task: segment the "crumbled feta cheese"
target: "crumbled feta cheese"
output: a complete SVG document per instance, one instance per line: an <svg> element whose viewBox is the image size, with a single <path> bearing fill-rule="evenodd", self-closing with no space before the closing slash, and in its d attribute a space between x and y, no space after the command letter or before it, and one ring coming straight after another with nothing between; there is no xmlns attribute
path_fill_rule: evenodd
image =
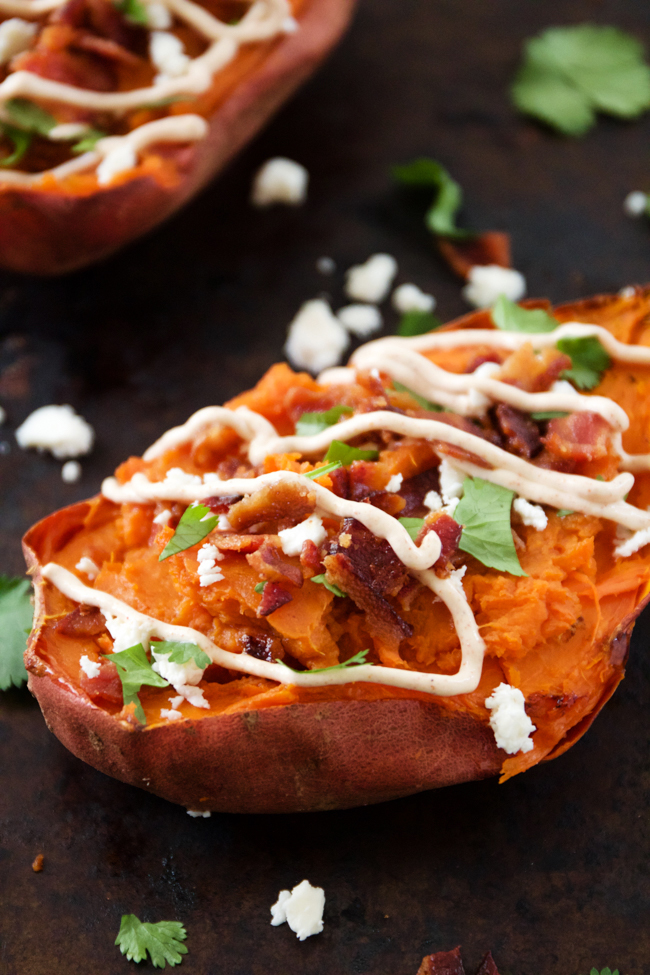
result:
<svg viewBox="0 0 650 975"><path fill-rule="evenodd" d="M106 627L114 642L113 652L119 652L141 643L145 650L148 648L151 634L151 625L146 621L141 621L123 617L113 616L106 610L102 610L106 623Z"/></svg>
<svg viewBox="0 0 650 975"><path fill-rule="evenodd" d="M401 488L403 480L403 476L400 472L399 474L392 475L384 489L386 492L393 493L397 493Z"/></svg>
<svg viewBox="0 0 650 975"><path fill-rule="evenodd" d="M216 566L216 561L222 561L224 556L215 545L205 543L197 553L198 566L197 570L201 588L210 585L225 578L223 574Z"/></svg>
<svg viewBox="0 0 650 975"><path fill-rule="evenodd" d="M346 273L346 281L345 290L347 295L354 300L371 303L381 303L387 296L398 268L395 258L388 254L380 253L371 256L364 264L352 266Z"/></svg>
<svg viewBox="0 0 650 975"><path fill-rule="evenodd" d="M440 493L445 504L449 504L454 499L461 499L463 492L463 486L467 476L456 468L445 458L441 462L439 469L439 479Z"/></svg>
<svg viewBox="0 0 650 975"><path fill-rule="evenodd" d="M292 16L288 16L283 20L282 25L282 30L284 33L291 34L296 32L299 28L299 24L296 18Z"/></svg>
<svg viewBox="0 0 650 975"><path fill-rule="evenodd" d="M160 711L160 717L163 719L167 719L173 721L180 720L183 716L181 712L175 709L168 709L162 708Z"/></svg>
<svg viewBox="0 0 650 975"><path fill-rule="evenodd" d="M304 941L307 937L320 933L323 929L323 916L325 901L324 889L313 886L305 879L290 892L286 890L280 891L277 902L271 907L272 919L271 924L276 927L286 921L291 929L295 932L299 940Z"/></svg>
<svg viewBox="0 0 650 975"><path fill-rule="evenodd" d="M551 386L549 391L553 393L558 393L575 395L576 390L570 382L566 380L556 380Z"/></svg>
<svg viewBox="0 0 650 975"><path fill-rule="evenodd" d="M467 395L468 403L473 412L485 412L491 404L490 399L481 392L474 388L470 388ZM485 376L490 377L499 372L501 367L498 363L486 362L479 365L472 374L481 377Z"/></svg>
<svg viewBox="0 0 650 975"><path fill-rule="evenodd" d="M19 446L24 449L32 447L40 451L49 450L58 460L87 454L91 450L94 440L94 432L92 427L68 405L59 406L51 405L38 408L20 425L15 434Z"/></svg>
<svg viewBox="0 0 650 975"><path fill-rule="evenodd" d="M199 810L193 810L187 809L186 811L189 816L193 818L211 818L211 811L207 810L203 811Z"/></svg>
<svg viewBox="0 0 650 975"><path fill-rule="evenodd" d="M324 275L332 275L336 270L336 263L331 257L323 256L316 260L316 268L318 272Z"/></svg>
<svg viewBox="0 0 650 975"><path fill-rule="evenodd" d="M150 33L149 46L149 54L152 62L159 72L155 80L156 82L185 75L190 67L190 59L185 52L183 42L174 34L167 31L155 30Z"/></svg>
<svg viewBox="0 0 650 975"><path fill-rule="evenodd" d="M300 554L304 541L311 540L318 546L327 538L327 532L323 526L322 519L316 513L294 527L283 530L278 533L283 552L289 556L296 556Z"/></svg>
<svg viewBox="0 0 650 975"><path fill-rule="evenodd" d="M169 509L165 509L153 518L153 523L164 526L166 526L171 518L172 514Z"/></svg>
<svg viewBox="0 0 650 975"><path fill-rule="evenodd" d="M290 159L282 157L274 157L263 164L254 177L251 194L251 203L258 207L266 207L277 203L295 206L301 205L306 202L309 178L309 174L306 168L300 164Z"/></svg>
<svg viewBox="0 0 650 975"><path fill-rule="evenodd" d="M623 298L627 298L628 299L634 297L636 293L636 286L624 286L619 292L619 296Z"/></svg>
<svg viewBox="0 0 650 975"><path fill-rule="evenodd" d="M173 19L170 11L166 5L158 0L153 0L144 4L147 17L147 24L149 28L153 30L164 31L168 30L172 25Z"/></svg>
<svg viewBox="0 0 650 975"><path fill-rule="evenodd" d="M219 514L218 517L217 529L221 531L232 531L233 529L231 523L230 523L226 514Z"/></svg>
<svg viewBox="0 0 650 975"><path fill-rule="evenodd" d="M84 556L78 562L75 566L77 570L87 575L89 580L93 581L101 571L94 561L88 557Z"/></svg>
<svg viewBox="0 0 650 975"><path fill-rule="evenodd" d="M452 518L454 517L455 510L460 502L460 498L452 498L447 505L443 506L440 510L447 515Z"/></svg>
<svg viewBox="0 0 650 975"><path fill-rule="evenodd" d="M365 337L379 330L382 325L382 314L375 305L357 303L345 306L337 311L337 318L348 331L359 337Z"/></svg>
<svg viewBox="0 0 650 975"><path fill-rule="evenodd" d="M498 265L477 265L470 268L468 275L468 283L463 289L462 294L467 302L477 308L491 307L502 294L511 301L517 301L524 297L526 290L526 282L524 276L516 270L502 267Z"/></svg>
<svg viewBox="0 0 650 975"><path fill-rule="evenodd" d="M624 212L631 217L639 217L646 213L648 205L648 195L641 191L633 191L626 196L623 206Z"/></svg>
<svg viewBox="0 0 650 975"><path fill-rule="evenodd" d="M216 545L205 543L199 550L197 554L197 558L199 562L207 560L213 560L222 561L224 558L224 554L218 549Z"/></svg>
<svg viewBox="0 0 650 975"><path fill-rule="evenodd" d="M89 131L89 126L82 123L63 123L53 127L48 131L47 136L49 140L59 142L71 141L79 138Z"/></svg>
<svg viewBox="0 0 650 975"><path fill-rule="evenodd" d="M81 669L88 678L95 678L99 676L101 668L100 662L94 661L86 655L83 655L80 659L80 665Z"/></svg>
<svg viewBox="0 0 650 975"><path fill-rule="evenodd" d="M96 172L98 183L101 185L109 185L117 175L136 167L137 163L137 155L135 150L130 143L123 141L118 146L107 153L98 166Z"/></svg>
<svg viewBox="0 0 650 975"><path fill-rule="evenodd" d="M524 525L535 528L538 532L546 528L548 521L547 515L541 506L534 504L523 498L516 498L513 503L513 509L521 518Z"/></svg>
<svg viewBox="0 0 650 975"><path fill-rule="evenodd" d="M645 528L637 531L625 539L618 545L614 548L614 553L616 557L627 558L641 549L641 548L650 543L650 528Z"/></svg>
<svg viewBox="0 0 650 975"><path fill-rule="evenodd" d="M490 718L490 725L494 733L497 746L510 754L515 754L521 751L526 753L533 749L534 743L529 737L536 729L526 712L524 695L520 690L505 683L501 683L485 701L485 706L492 712Z"/></svg>
<svg viewBox="0 0 650 975"><path fill-rule="evenodd" d="M156 652L155 645L152 644L151 649L152 656L155 661L152 665L152 669L171 684L180 696L199 707L210 707L203 697L202 691L197 687L203 676L203 669L197 666L193 658L182 664L171 662L169 653L163 654Z"/></svg>
<svg viewBox="0 0 650 975"><path fill-rule="evenodd" d="M342 385L351 384L356 381L356 373L354 369L339 366L337 367L326 369L317 376L317 382L321 385Z"/></svg>
<svg viewBox="0 0 650 975"><path fill-rule="evenodd" d="M333 314L329 305L323 299L315 299L304 303L289 326L288 335L283 351L296 367L303 368L315 373L335 365L339 362L349 343L348 333Z"/></svg>
<svg viewBox="0 0 650 975"><path fill-rule="evenodd" d="M434 490L430 490L425 496L423 502L424 506L433 512L439 511L443 506L443 502L439 493Z"/></svg>
<svg viewBox="0 0 650 975"><path fill-rule="evenodd" d="M69 460L62 466L61 473L62 480L66 483L75 483L80 479L82 471L81 465L75 460Z"/></svg>
<svg viewBox="0 0 650 975"><path fill-rule="evenodd" d="M392 304L396 311L403 314L413 311L428 312L433 311L436 305L436 300L433 295L424 292L413 283L406 283L397 287L392 294Z"/></svg>
<svg viewBox="0 0 650 975"><path fill-rule="evenodd" d="M38 30L38 25L19 18L9 18L0 24L0 64L4 65L17 55L29 48Z"/></svg>
<svg viewBox="0 0 650 975"><path fill-rule="evenodd" d="M449 573L449 580L457 591L464 595L464 590L462 584L462 580L465 575L467 570L467 566L463 565Z"/></svg>

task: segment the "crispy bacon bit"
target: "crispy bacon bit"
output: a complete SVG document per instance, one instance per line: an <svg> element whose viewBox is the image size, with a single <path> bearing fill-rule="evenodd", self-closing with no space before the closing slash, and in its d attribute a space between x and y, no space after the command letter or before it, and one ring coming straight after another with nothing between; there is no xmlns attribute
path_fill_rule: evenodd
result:
<svg viewBox="0 0 650 975"><path fill-rule="evenodd" d="M12 62L12 70L24 70L52 80L96 91L109 91L114 89L116 85L115 73L112 66L102 59L93 54L72 51L68 49L75 36L74 29L65 24L57 24L44 28L35 47L17 56Z"/></svg>
<svg viewBox="0 0 650 975"><path fill-rule="evenodd" d="M535 422L526 414L505 403L499 403L495 411L497 423L506 440L506 445L508 450L528 460L535 456L541 450L542 446L539 430Z"/></svg>
<svg viewBox="0 0 650 975"><path fill-rule="evenodd" d="M441 254L450 267L459 277L467 279L471 267L478 265L499 265L506 268L511 268L511 256L510 237L507 233L499 232L486 232L463 241L452 240L444 237L438 238L438 247Z"/></svg>
<svg viewBox="0 0 650 975"><path fill-rule="evenodd" d="M243 652L258 659L273 662L278 655L277 646L278 641L272 635L256 634L245 634L242 641L243 647Z"/></svg>
<svg viewBox="0 0 650 975"><path fill-rule="evenodd" d="M394 517L402 515L405 503L399 494L391 492L380 491L378 492L372 492L368 497L364 499L367 503L379 508Z"/></svg>
<svg viewBox="0 0 650 975"><path fill-rule="evenodd" d="M460 947L458 947L449 952L440 952L424 957L416 975L465 975L465 971L463 965L461 956Z"/></svg>
<svg viewBox="0 0 650 975"><path fill-rule="evenodd" d="M65 636L78 637L94 637L104 632L106 628L104 616L98 608L81 605L56 623L56 630Z"/></svg>
<svg viewBox="0 0 650 975"><path fill-rule="evenodd" d="M223 533L215 533L210 536L210 544L214 544L221 552L237 552L245 554L257 551L264 543L267 536L262 534L243 535L233 532Z"/></svg>
<svg viewBox="0 0 650 975"><path fill-rule="evenodd" d="M536 355L532 343L527 343L507 358L502 366L499 377L500 381L507 382L529 392L536 392L547 391L558 378L564 370L572 368L570 358L552 347L547 347Z"/></svg>
<svg viewBox="0 0 650 975"><path fill-rule="evenodd" d="M241 495L237 495L235 496L231 496L211 497L204 499L201 503L210 509L213 514L228 514L230 507L241 500Z"/></svg>
<svg viewBox="0 0 650 975"><path fill-rule="evenodd" d="M303 583L303 577L300 568L283 558L280 548L273 543L267 540L257 551L246 556L247 562L259 573L270 581L287 581L297 587L301 587Z"/></svg>
<svg viewBox="0 0 650 975"><path fill-rule="evenodd" d="M273 613L282 606L291 601L293 597L279 584L275 582L268 582L264 588L258 612L258 616L265 617Z"/></svg>
<svg viewBox="0 0 650 975"><path fill-rule="evenodd" d="M115 664L108 661L102 660L100 664L100 672L97 676L92 678L82 675L79 682L81 687L91 699L99 698L113 704L123 704L123 698L122 685Z"/></svg>
<svg viewBox="0 0 650 975"><path fill-rule="evenodd" d="M303 544L300 556L300 561L304 571L308 578L322 573L323 569L320 553L317 546L312 540L308 539Z"/></svg>
<svg viewBox="0 0 650 975"><path fill-rule="evenodd" d="M405 506L400 515L406 517L418 516L424 510L423 503L425 497L431 490L438 491L439 485L438 467L433 467L403 482L398 495L405 501Z"/></svg>
<svg viewBox="0 0 650 975"><path fill-rule="evenodd" d="M499 975L497 967L490 951L488 951L483 958L481 963L477 971L476 975Z"/></svg>
<svg viewBox="0 0 650 975"><path fill-rule="evenodd" d="M238 531L259 524L267 525L287 522L290 526L305 519L315 510L316 502L315 493L300 485L280 481L274 485L269 485L237 502L229 510L228 519L233 528Z"/></svg>
<svg viewBox="0 0 650 975"><path fill-rule="evenodd" d="M85 32L79 32L71 45L76 49L87 51L98 55L106 59L132 65L137 65L141 64L141 59L126 48L112 40Z"/></svg>
<svg viewBox="0 0 650 975"><path fill-rule="evenodd" d="M551 420L548 424L547 433L543 440L547 450L556 457L563 460L568 459L575 461L593 461L607 456L611 432L611 428L599 414L588 412L576 412L564 417Z"/></svg>
<svg viewBox="0 0 650 975"><path fill-rule="evenodd" d="M436 512L426 523L418 539L419 544L431 530L437 534L441 543L441 553L435 564L435 568L444 568L457 550L463 527L447 514L442 512Z"/></svg>
<svg viewBox="0 0 650 975"><path fill-rule="evenodd" d="M332 483L332 492L339 497L347 500L349 496L349 473L347 468L341 467L329 473L329 477Z"/></svg>

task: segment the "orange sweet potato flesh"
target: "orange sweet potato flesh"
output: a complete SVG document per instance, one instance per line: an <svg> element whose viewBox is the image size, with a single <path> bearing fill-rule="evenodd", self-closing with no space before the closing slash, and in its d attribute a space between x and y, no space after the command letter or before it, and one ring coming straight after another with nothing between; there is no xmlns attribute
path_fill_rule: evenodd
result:
<svg viewBox="0 0 650 975"><path fill-rule="evenodd" d="M157 556L173 531L153 523L156 505L117 505L100 496L59 511L32 527L23 543L36 591L35 625L26 656L30 688L39 701L49 727L74 754L108 774L193 809L239 812L281 812L341 808L377 802L444 785L501 774L503 780L566 751L586 730L622 679L633 625L650 594L650 554L647 547L628 559L613 560L611 522L577 513L560 518L551 510L544 533L516 524L525 578L488 569L469 557L463 585L487 646L481 681L474 693L445 698L372 684L300 689L212 667L201 684L209 709L182 704L183 719L173 723L160 716L173 690L144 687L140 695L148 725L137 727L117 701L89 693L78 663L84 653L97 660L112 646L107 634L96 636L96 618L59 623L78 607L39 575L41 567L52 559L72 571L84 554L103 567L93 585L158 618L200 630L225 649L284 657L291 666L326 667L367 648L373 662L453 674L460 662L459 643L446 608L425 589L403 587L403 572L380 547L370 560L379 567L375 604L402 628L386 627L378 612L363 612L363 598L338 599L310 578L318 572L318 555L289 559L305 576L289 602L263 618L257 613L262 597L254 590L265 565L259 535L231 535L222 548L224 580L201 590L196 572L196 546L160 563ZM359 408L379 407L381 384L368 375L347 387L324 387L280 364L269 371L256 388L233 401L261 412L286 434L302 412L325 409L340 401ZM242 458L232 431L216 430L149 463L133 457L116 472L123 482L140 469L156 481L172 466L194 473L215 470L228 477ZM555 309L560 322L574 319L606 326L619 340L650 345L650 287L627 297L602 297ZM628 452L647 453L650 424L650 368L613 365L595 391L619 401L634 419L623 443ZM484 701L502 680L521 688L536 729L532 751L509 756L496 747ZM417 480L431 465L432 445L415 441L382 448L378 464L347 468L351 491L364 484L381 504L381 488L395 472ZM629 500L643 509L650 504L650 475L638 474ZM263 470L311 468L295 454L267 457ZM446 368L462 371L477 347L444 354ZM478 311L449 327L490 327L486 314ZM279 508L263 529L270 544L284 523ZM612 462L600 457L582 464L581 472L595 474ZM351 542L340 534L341 564L351 565ZM326 474L319 483L337 489Z"/></svg>
<svg viewBox="0 0 650 975"><path fill-rule="evenodd" d="M60 183L48 176L36 186L0 185L0 266L16 271L44 275L58 275L102 259L165 220L204 187L255 134L293 92L313 72L345 30L356 0L294 0L293 7L301 29L268 42L244 46L231 64L215 75L211 89L196 102L177 103L170 110L172 114L197 112L205 116L210 126L207 138L189 145L153 146L143 154L139 165L107 187L99 187L94 173L71 175Z"/></svg>

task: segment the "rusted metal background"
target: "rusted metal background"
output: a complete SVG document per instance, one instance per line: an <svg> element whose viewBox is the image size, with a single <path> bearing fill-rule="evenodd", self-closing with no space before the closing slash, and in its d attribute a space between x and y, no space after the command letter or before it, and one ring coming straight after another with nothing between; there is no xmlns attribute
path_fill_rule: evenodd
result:
<svg viewBox="0 0 650 975"><path fill-rule="evenodd" d="M629 189L650 188L650 118L630 126L605 120L583 141L564 141L514 116L505 95L522 39L550 24L594 19L629 29L650 41L650 6L635 0L362 0L355 26L329 63L219 182L162 229L105 264L57 281L0 276L0 398L9 420L0 433L0 570L22 572L19 539L26 526L54 508L91 494L115 465L201 405L220 402L254 382L280 354L285 328L300 302L324 292L341 302L342 269L381 249L397 255L402 280L413 280L436 295L444 318L463 311L458 284L437 259L421 222L422 207L390 187L389 165L425 153L443 160L466 189L468 225L512 232L516 265L526 274L531 294L566 300L650 279L650 226L624 218L621 203ZM131 966L113 945L122 912L134 912L144 920L181 919L187 927L189 952L180 971L193 975L414 975L422 954L463 944L470 968L488 947L510 975L586 975L592 965L618 967L623 975L643 975L650 970L649 673L647 616L635 633L628 677L586 738L564 757L500 787L494 782L468 785L352 812L270 818L221 816L192 821L183 810L111 780L76 761L51 735L26 691L0 695L0 971L3 975L126 975ZM17 450L12 431L34 407L52 402L72 402L97 430L97 445L77 485L63 485L56 461ZM306 163L311 175L310 202L299 210L253 211L246 202L252 173L263 160L279 153ZM306 878L327 891L325 931L301 945L287 928L270 928L269 908L279 890ZM322 254L336 258L340 273L325 279L313 266ZM30 864L40 851L46 856L43 873L33 874Z"/></svg>

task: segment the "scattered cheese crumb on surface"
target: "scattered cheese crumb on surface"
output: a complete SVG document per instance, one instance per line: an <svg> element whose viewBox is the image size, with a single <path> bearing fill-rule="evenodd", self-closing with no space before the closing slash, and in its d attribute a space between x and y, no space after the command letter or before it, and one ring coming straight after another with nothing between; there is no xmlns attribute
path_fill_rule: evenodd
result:
<svg viewBox="0 0 650 975"><path fill-rule="evenodd" d="M523 524L530 527L534 527L537 531L541 531L547 526L548 520L547 516L544 510L541 506L530 503L527 499L521 498L516 498L513 503L513 508L517 514L521 517Z"/></svg>
<svg viewBox="0 0 650 975"><path fill-rule="evenodd" d="M166 526L171 518L172 514L169 509L165 509L153 518L153 523L164 526Z"/></svg>
<svg viewBox="0 0 650 975"><path fill-rule="evenodd" d="M388 254L380 253L371 256L364 264L352 266L346 273L346 281L345 290L347 295L354 300L369 303L381 303L386 297L397 273L398 267L395 258Z"/></svg>
<svg viewBox="0 0 650 975"><path fill-rule="evenodd" d="M290 159L282 157L276 157L269 160L259 169L254 178L251 194L251 202L258 207L265 207L277 204L296 206L303 204L306 200L309 180L309 174L306 168L300 164Z"/></svg>
<svg viewBox="0 0 650 975"><path fill-rule="evenodd" d="M108 611L102 611L106 622L106 627L114 642L113 652L119 652L140 643L147 649L149 645L151 629L150 623L111 615Z"/></svg>
<svg viewBox="0 0 650 975"><path fill-rule="evenodd" d="M101 185L109 185L117 175L136 167L138 161L136 152L132 145L127 142L122 143L107 153L98 166L96 172L98 183Z"/></svg>
<svg viewBox="0 0 650 975"><path fill-rule="evenodd" d="M318 546L326 539L327 533L323 526L322 519L317 514L313 514L308 518L296 526L280 531L278 534L283 552L289 556L296 556L300 554L304 541L311 540Z"/></svg>
<svg viewBox="0 0 650 975"><path fill-rule="evenodd" d="M210 585L225 578L222 572L216 566L216 561L221 561L224 557L215 545L205 543L197 553L198 568L197 570L201 588Z"/></svg>
<svg viewBox="0 0 650 975"><path fill-rule="evenodd" d="M502 267L498 265L477 265L469 269L468 278L468 284L462 289L462 295L467 302L477 308L491 307L502 294L511 301L519 301L526 294L526 282L524 276L516 270Z"/></svg>
<svg viewBox="0 0 650 975"><path fill-rule="evenodd" d="M424 506L433 512L439 511L443 506L443 502L439 493L434 490L430 490L425 496L423 502Z"/></svg>
<svg viewBox="0 0 650 975"><path fill-rule="evenodd" d="M4 65L15 56L25 51L30 47L38 29L37 25L19 18L9 18L0 24L0 64Z"/></svg>
<svg viewBox="0 0 650 975"><path fill-rule="evenodd" d="M449 573L449 579L458 592L464 595L464 592L462 582L467 570L467 566L463 565Z"/></svg>
<svg viewBox="0 0 650 975"><path fill-rule="evenodd" d="M186 811L189 816L193 818L211 818L211 811L207 810L203 811L199 810L193 810L187 809Z"/></svg>
<svg viewBox="0 0 650 975"><path fill-rule="evenodd" d="M184 699L182 695L178 695L173 697L169 699L170 707L173 709L178 709Z"/></svg>
<svg viewBox="0 0 650 975"><path fill-rule="evenodd" d="M351 384L356 381L356 373L354 369L346 367L341 366L327 369L326 369L317 376L317 382L321 385L339 385Z"/></svg>
<svg viewBox="0 0 650 975"><path fill-rule="evenodd" d="M190 59L186 53L183 43L176 35L167 31L155 30L150 33L149 46L149 54L152 62L160 72L154 81L159 81L182 76L187 73L190 63Z"/></svg>
<svg viewBox="0 0 650 975"><path fill-rule="evenodd" d="M439 479L440 493L445 504L449 504L452 500L461 498L463 493L463 486L467 476L456 468L445 458L441 462L439 469Z"/></svg>
<svg viewBox="0 0 650 975"><path fill-rule="evenodd" d="M519 689L502 682L485 701L485 706L492 712L490 718L490 725L494 733L497 746L510 754L521 752L528 753L535 745L529 736L537 729L525 711L525 701L523 693Z"/></svg>
<svg viewBox="0 0 650 975"><path fill-rule="evenodd" d="M436 300L433 295L424 292L413 283L406 283L397 287L394 291L392 297L392 304L396 311L403 314L412 311L428 312L433 310L436 305Z"/></svg>
<svg viewBox="0 0 650 975"><path fill-rule="evenodd" d="M87 575L88 579L92 581L96 578L100 571L99 568L93 560L88 557L83 556L75 566L77 570Z"/></svg>
<svg viewBox="0 0 650 975"><path fill-rule="evenodd" d="M296 32L299 28L299 23L296 18L292 16L288 16L283 20L282 25L282 29L284 33L291 34Z"/></svg>
<svg viewBox="0 0 650 975"><path fill-rule="evenodd" d="M147 17L147 24L149 28L153 30L166 31L172 26L173 21L171 13L166 5L158 0L154 0L145 4L145 9Z"/></svg>
<svg viewBox="0 0 650 975"><path fill-rule="evenodd" d="M66 483L75 483L80 479L82 471L81 465L75 460L69 460L62 466L61 473L62 480Z"/></svg>
<svg viewBox="0 0 650 975"><path fill-rule="evenodd" d="M94 442L94 432L92 427L68 405L51 405L39 408L29 415L16 431L15 435L20 448L35 448L40 451L49 450L58 460L84 455L90 451Z"/></svg>
<svg viewBox="0 0 650 975"><path fill-rule="evenodd" d="M323 256L316 260L316 268L318 272L324 275L332 275L336 270L336 262L331 257Z"/></svg>
<svg viewBox="0 0 650 975"><path fill-rule="evenodd" d="M101 668L99 661L94 661L86 655L80 657L80 665L81 669L88 678L95 678L99 676Z"/></svg>
<svg viewBox="0 0 650 975"><path fill-rule="evenodd" d="M360 337L365 337L379 330L382 325L382 314L376 306L369 304L356 303L342 307L337 313L337 317L343 326L354 335Z"/></svg>
<svg viewBox="0 0 650 975"><path fill-rule="evenodd" d="M549 392L568 394L575 394L576 391L572 384L567 380L556 380L552 385Z"/></svg>
<svg viewBox="0 0 650 975"><path fill-rule="evenodd" d="M334 315L329 305L323 299L314 299L304 303L289 326L288 335L283 351L295 366L316 373L335 365L339 362L349 343L348 333Z"/></svg>
<svg viewBox="0 0 650 975"><path fill-rule="evenodd" d="M399 472L398 474L392 475L387 484L384 490L390 493L397 493L401 488L403 479L403 475Z"/></svg>
<svg viewBox="0 0 650 975"><path fill-rule="evenodd" d="M626 196L623 206L624 212L631 217L639 217L646 213L648 205L648 195L640 191L633 191Z"/></svg>
<svg viewBox="0 0 650 975"><path fill-rule="evenodd" d="M181 719L183 716L181 712L175 709L168 709L162 708L160 711L160 716L162 719L166 719L174 721Z"/></svg>
<svg viewBox="0 0 650 975"><path fill-rule="evenodd" d="M153 644L150 649L155 662L152 665L152 669L171 684L180 696L196 707L208 708L209 704L204 698L202 690L197 686L203 676L203 669L197 666L193 658L182 664L174 663L169 659L170 654L161 654L156 652Z"/></svg>
<svg viewBox="0 0 650 975"><path fill-rule="evenodd" d="M221 531L232 531L232 526L228 519L227 515L221 513L218 517L217 529Z"/></svg>
<svg viewBox="0 0 650 975"><path fill-rule="evenodd" d="M280 891L277 902L271 907L272 921L272 926L278 926L286 921L291 929L297 936L300 941L319 933L323 930L323 915L325 903L324 889L317 887L312 887L308 880L304 880L290 891L286 890Z"/></svg>

